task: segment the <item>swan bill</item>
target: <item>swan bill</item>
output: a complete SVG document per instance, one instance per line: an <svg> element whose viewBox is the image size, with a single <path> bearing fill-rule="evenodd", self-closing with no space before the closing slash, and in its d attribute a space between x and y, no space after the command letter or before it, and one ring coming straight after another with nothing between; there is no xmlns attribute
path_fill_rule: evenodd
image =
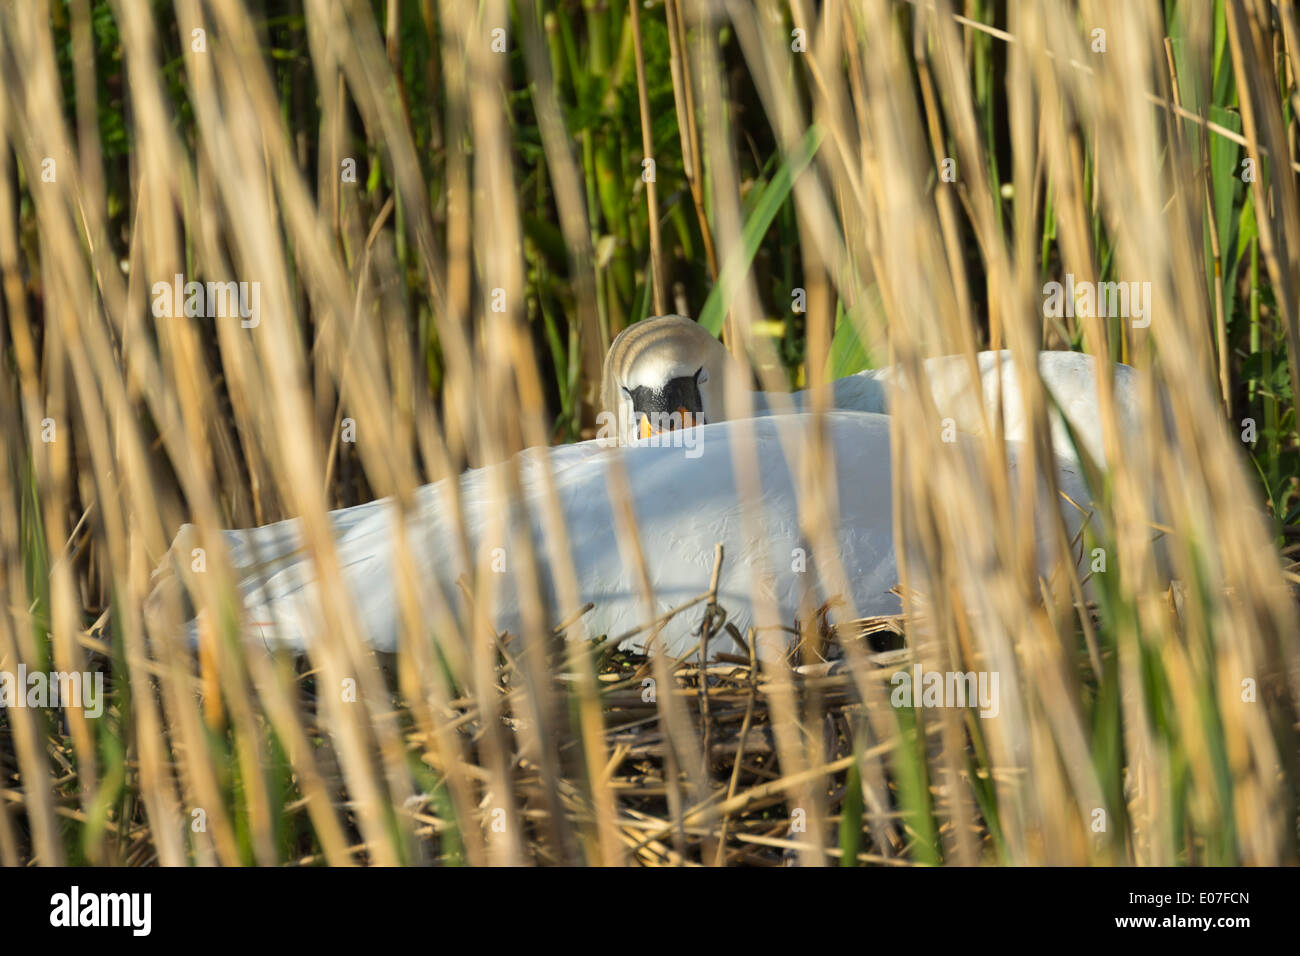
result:
<svg viewBox="0 0 1300 956"><path fill-rule="evenodd" d="M706 379L702 365L693 375L674 377L658 388L650 385L641 385L634 388L623 386L622 391L631 404L637 435L642 440L658 435L706 423L700 386Z"/></svg>
<svg viewBox="0 0 1300 956"><path fill-rule="evenodd" d="M680 428L691 428L698 424L705 424L704 416L699 413L693 413L684 407L680 407L671 414L640 414L638 424L638 437L643 440L675 431Z"/></svg>

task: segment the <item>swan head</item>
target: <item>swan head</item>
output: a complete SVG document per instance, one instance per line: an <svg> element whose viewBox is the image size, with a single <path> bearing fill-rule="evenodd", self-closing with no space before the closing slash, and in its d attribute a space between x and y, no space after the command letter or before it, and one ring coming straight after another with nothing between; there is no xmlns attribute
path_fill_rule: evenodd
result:
<svg viewBox="0 0 1300 956"><path fill-rule="evenodd" d="M602 388L603 411L612 414L617 425L619 445L666 432L723 419L723 398L726 377L732 373L731 358L723 346L698 323L681 315L649 317L624 329L612 343L604 364Z"/></svg>

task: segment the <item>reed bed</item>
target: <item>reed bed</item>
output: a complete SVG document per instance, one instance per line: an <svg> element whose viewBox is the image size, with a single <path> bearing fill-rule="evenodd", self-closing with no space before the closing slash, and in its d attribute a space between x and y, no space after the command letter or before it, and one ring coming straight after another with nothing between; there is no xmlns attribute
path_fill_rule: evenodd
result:
<svg viewBox="0 0 1300 956"><path fill-rule="evenodd" d="M592 864L596 865L1295 864L1298 854L1300 643L1295 592L1300 473L1296 425L1300 292L1296 13L1291 1L715 0L480 0L31 0L0 7L0 671L104 674L104 713L49 707L0 708L0 864ZM630 321L674 310L697 318L775 392L893 362L914 373L926 356L1009 348L1031 401L1030 466L1011 472L995 418L969 458L950 454L922 393L905 393L891 412L900 616L865 620L844 603L812 608L787 623L793 651L781 661L708 654L707 638L729 625L713 579L681 613L699 617L707 662L617 651L617 635L588 634L568 553L584 531L551 519L544 548L513 531L511 560L555 575L563 607L524 593L524 634L494 633L487 560L468 554L460 604L426 595L398 530L399 654L368 649L329 535L328 510L414 490L533 447L592 436L604 349ZM1033 359L1039 349L1077 349L1142 370L1143 435L1126 443L1102 376L1108 469L1091 473L1097 513L1079 540L1054 529L1055 572L1042 577L1033 515L1052 510L1046 400ZM266 654L242 638L220 530L299 516L321 581L323 635L305 658ZM1000 716L894 704L891 675L912 666L1000 675ZM829 446L813 428L797 459L818 586L847 593L828 534L836 519ZM209 619L195 654L177 635L184 608L146 602L178 528L190 522L205 560L185 600ZM1148 283L1148 316L1048 315L1044 286L1065 280ZM174 279L257 283L257 321L157 309L157 284Z"/></svg>

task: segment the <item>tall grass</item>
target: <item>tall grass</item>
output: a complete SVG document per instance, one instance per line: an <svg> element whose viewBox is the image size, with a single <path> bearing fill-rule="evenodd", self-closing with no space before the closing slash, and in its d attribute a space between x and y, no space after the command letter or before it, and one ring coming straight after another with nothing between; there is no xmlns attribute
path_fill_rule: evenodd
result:
<svg viewBox="0 0 1300 956"><path fill-rule="evenodd" d="M100 719L76 709L0 709L0 863L19 864L538 863L891 863L1271 864L1296 862L1300 670L1292 542L1300 517L1296 424L1300 291L1296 18L1290 3L1117 0L740 2L236 0L37 0L0 6L0 593L0 670L104 672L110 703ZM522 635L493 635L487 562L463 544L464 600L452 607L422 586L398 529L401 653L382 660L367 649L330 539L327 510L413 490L532 446L590 437L604 349L623 326L660 310L696 315L773 390L932 355L1008 347L1028 388L1036 431L1026 467L1011 471L993 419L974 459L954 459L920 393L903 396L891 415L902 618L859 622L852 607L807 608L790 661L696 664L617 653L585 631L568 549L584 529L564 527L549 484L543 550L501 516L518 567L550 566L564 607L525 587ZM1042 348L1076 348L1142 369L1146 433L1124 443L1103 376L1108 471L1092 475L1097 513L1081 543L1055 530L1056 572L1040 578L1034 519L1051 495L1044 396L1032 356ZM299 515L321 580L323 636L305 660L268 656L244 640L219 531ZM997 671L1002 715L890 706L890 675L919 661L927 670ZM1151 283L1151 322L1045 317L1042 288L1065 277ZM153 314L154 284L174 277L259 283L260 322ZM827 448L815 429L799 454L814 572L827 594L847 591L829 535L836 519ZM186 600L208 613L196 656L177 639L181 603L145 608L154 573L183 522L198 528L177 554L204 563ZM717 612L706 580L692 615ZM646 676L671 691L642 697Z"/></svg>

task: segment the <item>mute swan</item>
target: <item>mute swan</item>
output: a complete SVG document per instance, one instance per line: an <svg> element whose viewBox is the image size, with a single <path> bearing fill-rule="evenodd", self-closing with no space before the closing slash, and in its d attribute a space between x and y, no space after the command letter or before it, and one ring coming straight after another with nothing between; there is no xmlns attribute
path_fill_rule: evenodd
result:
<svg viewBox="0 0 1300 956"><path fill-rule="evenodd" d="M750 624L791 625L808 587L814 607L837 595L822 593L811 570L817 556L800 531L801 498L791 473L785 442L798 440L813 416L796 413L697 426L698 458L670 445L606 448L597 440L550 448L529 448L516 455L537 553L545 556L541 468L551 467L570 537L581 602L595 604L584 620L588 635L619 636L708 590L716 543L726 548L717 600L743 635ZM836 552L850 583L853 608L862 616L899 612L892 520L889 418L878 414L837 411L826 414L827 434L835 450L839 521L834 533ZM317 634L320 600L297 518L257 528L221 532L239 583L249 637L271 645L302 652ZM339 559L368 641L377 651L396 651L400 619L392 551L397 505L386 499L330 513ZM493 472L504 464L469 471L460 477L465 526L476 560L502 547L506 565L492 578L492 618L498 631L520 632L521 620L515 568L507 542L492 537L493 518L507 507ZM456 578L473 570L458 563L442 487L436 483L417 490L406 528L422 584L440 588L451 607L456 605ZM650 614L639 589L637 570L621 557L607 472L615 458L625 467L655 604ZM762 491L747 534L734 469L736 445L752 450ZM683 657L696 649L699 613L689 611L671 620L657 639L665 653ZM575 610L559 606L554 575L543 561L538 585L555 621ZM1087 501L1081 476L1065 462L1058 467L1062 490L1077 502ZM750 587L757 585L776 607L776 620L756 622ZM185 528L173 544L178 566L185 568L193 541ZM725 633L709 643L711 649L744 654ZM1082 514L1063 507L1071 535L1077 530ZM645 649L646 633L625 640L623 647ZM760 654L777 653L785 644L760 641ZM197 640L197 623L190 621L189 639ZM1012 468L1019 455L1012 445Z"/></svg>
<svg viewBox="0 0 1300 956"><path fill-rule="evenodd" d="M712 335L691 319L676 315L649 318L628 327L614 339L604 364L602 406L613 414L619 445L690 422L717 422L727 417L723 397L728 376L749 376ZM1008 351L977 353L978 391L972 389L969 363L964 355L941 356L923 361L924 375L940 418L951 418L956 430L977 436L998 409L1000 369L1004 438L1014 441L1027 439L1030 428L1023 406L1016 367ZM1039 373L1057 408L1049 408L1053 452L1059 457L1077 462L1076 450L1062 420L1062 413L1090 458L1098 464L1106 463L1099 412L1096 358L1080 353L1055 351L1038 353ZM900 373L892 367L847 376L829 384L831 408L887 414L890 390L899 383ZM1125 365L1114 365L1113 391L1121 429L1126 435L1135 432L1137 419L1135 370ZM754 414L770 414L790 403L795 411L811 409L811 389L788 395L753 394Z"/></svg>
<svg viewBox="0 0 1300 956"><path fill-rule="evenodd" d="M834 385L835 402L849 407L825 415L833 449L839 512L833 543L848 581L849 595L823 593L814 574L803 571L817 560L802 535L803 503L787 458L813 417L803 412L771 416L768 397L755 398L756 418L725 420L720 406L723 382L737 368L715 340L689 319L667 317L640 323L617 337L606 360L602 394L619 421L619 447L605 439L521 451L515 458L538 556L545 557L542 468L551 469L571 542L580 602L595 605L583 621L588 634L622 635L707 590L717 543L726 548L717 597L742 635L749 625L791 625L800 608L847 596L859 615L897 613L897 563L894 551L889 418L881 413L888 373L867 373ZM300 653L319 633L320 597L297 518L256 528L221 532L238 585L248 637ZM378 651L396 651L399 627L393 548L397 504L386 499L330 513L340 565L367 640ZM460 475L464 525L476 568L499 547L505 563L491 578L490 615L498 631L520 632L520 594L508 542L492 537L509 504L500 493L503 463ZM443 486L438 483L418 489L405 521L420 582L440 588L449 607L458 607L455 582L474 570L459 563ZM1100 452L1091 365L1077 361L1047 363L1061 406L1086 443L1093 434ZM647 609L636 572L620 551L608 471L617 462L626 474L655 603ZM939 409L971 431L979 425L979 409L962 409L965 367L942 358L926 365ZM687 612L669 621L656 641L670 655L685 656L696 648L698 615ZM747 525L734 468L743 460L755 462L760 498ZM1077 503L1089 500L1078 464L1064 454L1055 462L1060 489ZM537 587L555 621L576 609L559 606L556 577L542 560ZM195 532L188 524L178 534L164 567L186 574ZM647 444L646 419L676 413L678 429ZM752 587L775 609L775 620L756 621ZM980 356L985 402L998 355ZM1073 534L1084 516L1063 504L1067 528ZM1006 360L1001 361L1007 400L1017 396ZM710 648L740 653L724 632ZM1014 439L1024 422L1008 413L1007 434ZM643 650L647 636L643 631L622 646ZM1009 458L1015 470L1021 448L1012 440ZM781 640L759 647L764 656L782 648ZM197 641L198 620L188 621L190 642ZM1117 376L1117 383L1130 396L1131 381ZM798 408L808 405L806 392L793 397ZM150 597L156 608L165 580Z"/></svg>

